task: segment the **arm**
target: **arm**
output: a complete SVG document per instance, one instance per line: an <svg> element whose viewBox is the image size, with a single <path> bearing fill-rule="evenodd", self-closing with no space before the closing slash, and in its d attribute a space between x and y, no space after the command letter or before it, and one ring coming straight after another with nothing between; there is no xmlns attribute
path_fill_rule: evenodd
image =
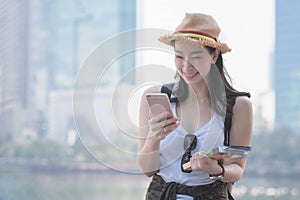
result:
<svg viewBox="0 0 300 200"><path fill-rule="evenodd" d="M140 132L137 160L139 166L142 172L147 176L152 176L160 167L159 157L160 155L160 141L163 139L178 126L178 118L170 118L170 114L168 112L164 112L150 118L150 113L146 99L145 93L149 92L153 93L160 93L160 87L153 87L147 90L146 90L141 100L139 115L139 134Z"/></svg>
<svg viewBox="0 0 300 200"><path fill-rule="evenodd" d="M252 109L252 105L248 97L240 96L242 97L237 97L235 105L233 108L232 124L230 132L230 145L243 146L249 146L251 142L253 113ZM221 174L222 168L218 165L217 160L214 160L207 157L205 153L200 152L193 155L191 162L193 170L199 170L204 171L210 174ZM235 182L239 180L242 176L245 168L246 163L246 159L240 159L242 160L237 160L233 163L223 165L225 172L223 182Z"/></svg>
<svg viewBox="0 0 300 200"><path fill-rule="evenodd" d="M251 142L252 131L253 119L253 115L252 104L249 98L244 96L236 97L236 102L233 108L232 126L230 132L230 145L243 146L250 146ZM223 181L226 182L235 182L239 180L242 176L246 165L246 159L242 159L228 165L224 165L225 173Z"/></svg>

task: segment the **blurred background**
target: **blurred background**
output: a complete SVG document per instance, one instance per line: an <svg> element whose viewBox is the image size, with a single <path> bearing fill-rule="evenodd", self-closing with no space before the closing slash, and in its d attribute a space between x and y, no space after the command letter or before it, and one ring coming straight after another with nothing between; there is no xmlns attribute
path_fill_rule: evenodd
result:
<svg viewBox="0 0 300 200"><path fill-rule="evenodd" d="M142 89L138 83L142 77L130 72L138 72L138 67L153 64L174 67L172 58L163 58L155 52L131 53L112 65L98 84L99 92L95 102L102 105L95 114L108 131L107 134L114 137L95 140L98 156L80 136L74 121L73 104L73 94L78 74L91 53L95 49L124 31L146 28L174 30L186 12L201 12L210 14L216 19L222 30L220 40L225 42L234 50L223 57L235 88L251 92L254 111L254 120L252 148L245 173L242 179L234 185L233 195L238 199L300 199L300 193L300 152L299 148L300 134L300 67L298 63L300 42L298 40L300 33L300 1L296 0L254 0L250 1L228 0L195 1L165 0L126 0L0 0L0 200L25 199L87 199L124 200L143 199L150 179L137 172L134 158L123 157L115 148L120 147L133 154L137 151L137 138L131 136L129 141L122 129L113 126L114 121L105 115L112 105L111 91L116 90L116 83L123 81L117 101L112 104L125 106L127 114L120 116L119 121L129 117L131 121L126 129L126 133L132 130L132 134L136 134L138 98ZM86 118L82 119L86 132L91 131ZM120 49L124 43L118 43L111 51ZM149 76L144 70L142 76ZM129 90L130 98L125 95Z"/></svg>

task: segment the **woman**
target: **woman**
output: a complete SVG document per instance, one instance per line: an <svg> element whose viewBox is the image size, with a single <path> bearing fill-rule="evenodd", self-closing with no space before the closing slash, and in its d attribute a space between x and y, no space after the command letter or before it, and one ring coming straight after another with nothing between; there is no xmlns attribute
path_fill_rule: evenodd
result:
<svg viewBox="0 0 300 200"><path fill-rule="evenodd" d="M246 159L240 159L230 163L224 163L208 157L204 151L223 145L249 146L251 141L252 127L252 106L249 99L250 95L244 92L239 92L233 88L227 80L221 55L232 50L225 44L218 41L220 29L215 20L210 16L203 14L195 13L186 15L173 34L160 37L159 41L174 47L175 55L175 62L178 80L169 90L173 114L167 111L161 113L154 116L150 115L150 110L144 95L141 101L140 114L140 131L139 152L137 160L142 172L152 179L145 199L231 199L227 183L237 182L242 176L246 163ZM144 93L160 93L167 88L155 85ZM190 163L190 168L185 169L186 162Z"/></svg>

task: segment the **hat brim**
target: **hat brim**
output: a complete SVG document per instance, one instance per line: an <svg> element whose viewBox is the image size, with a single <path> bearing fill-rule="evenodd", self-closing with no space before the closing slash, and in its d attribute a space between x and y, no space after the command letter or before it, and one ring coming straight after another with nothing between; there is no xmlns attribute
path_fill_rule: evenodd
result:
<svg viewBox="0 0 300 200"><path fill-rule="evenodd" d="M231 50L226 43L223 43L215 41L211 41L199 38L200 39L194 39L190 37L185 37L174 34L170 35L168 34L158 38L159 41L168 45L169 45L173 46L172 41L177 40L185 41L191 43L191 44L195 44L203 46L209 46L218 49L223 54L231 51Z"/></svg>

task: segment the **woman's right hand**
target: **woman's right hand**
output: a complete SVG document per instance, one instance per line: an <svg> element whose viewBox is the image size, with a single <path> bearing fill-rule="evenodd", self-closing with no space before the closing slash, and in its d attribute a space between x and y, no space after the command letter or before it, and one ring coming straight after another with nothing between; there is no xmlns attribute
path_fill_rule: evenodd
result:
<svg viewBox="0 0 300 200"><path fill-rule="evenodd" d="M148 122L149 127L149 131L147 139L151 139L157 141L159 141L165 138L165 137L179 126L180 122L178 118L173 116L169 111L165 111L152 117Z"/></svg>
<svg viewBox="0 0 300 200"><path fill-rule="evenodd" d="M178 118L174 117L170 111L163 111L159 114L153 115L152 114L147 101L146 96L147 93L161 93L161 86L153 86L145 91L143 96L142 96L139 113L139 145L138 149L137 162L141 170L145 175L149 177L156 173L160 168L160 141L163 139L175 129L177 128L180 123Z"/></svg>

